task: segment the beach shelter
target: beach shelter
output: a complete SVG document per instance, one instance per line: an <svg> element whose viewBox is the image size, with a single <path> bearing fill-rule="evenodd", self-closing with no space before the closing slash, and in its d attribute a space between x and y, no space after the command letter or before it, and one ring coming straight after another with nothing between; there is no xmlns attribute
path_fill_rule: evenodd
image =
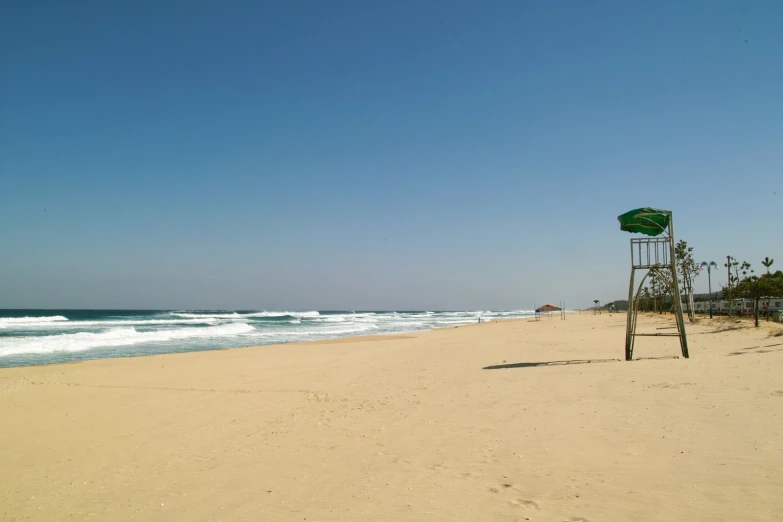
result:
<svg viewBox="0 0 783 522"><path fill-rule="evenodd" d="M561 308L558 306L550 304L545 304L535 310L536 313L543 313L557 311L561 311Z"/></svg>
<svg viewBox="0 0 783 522"><path fill-rule="evenodd" d="M635 336L678 336L683 357L689 357L677 272L675 264L673 222L671 211L645 207L629 211L617 217L622 230L630 233L643 234L650 237L638 237L630 239L631 253L631 271L629 289L625 353L626 361L632 360ZM647 277L654 273L659 273L669 288L674 308L677 333L636 333L638 313L638 297ZM634 282L636 270L646 270L635 292Z"/></svg>

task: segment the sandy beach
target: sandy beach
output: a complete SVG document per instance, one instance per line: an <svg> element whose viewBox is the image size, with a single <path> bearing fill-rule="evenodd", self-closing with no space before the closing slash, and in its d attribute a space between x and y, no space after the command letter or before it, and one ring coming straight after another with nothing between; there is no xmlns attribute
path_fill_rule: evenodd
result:
<svg viewBox="0 0 783 522"><path fill-rule="evenodd" d="M702 320L688 329L691 359L681 359L676 338L642 338L637 341L634 362L622 362L625 315L583 313L559 319L501 321L406 335L109 360L0 370L0 516L1 520L284 521L661 521L783 520L783 336L773 335L782 328L766 322L758 330L732 322ZM640 318L640 331L674 325L670 316Z"/></svg>

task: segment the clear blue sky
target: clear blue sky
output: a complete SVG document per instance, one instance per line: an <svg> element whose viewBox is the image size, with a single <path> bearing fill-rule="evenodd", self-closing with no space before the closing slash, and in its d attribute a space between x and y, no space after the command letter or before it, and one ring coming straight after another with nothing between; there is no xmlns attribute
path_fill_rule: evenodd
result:
<svg viewBox="0 0 783 522"><path fill-rule="evenodd" d="M783 269L783 2L421 1L367 2L38 2L6 1L0 8L0 307L496 309L525 308L548 300L578 307L627 295L629 235L620 231L615 216L640 205L672 209L678 236L693 245L698 259L722 261L727 253L755 264L767 254Z"/></svg>

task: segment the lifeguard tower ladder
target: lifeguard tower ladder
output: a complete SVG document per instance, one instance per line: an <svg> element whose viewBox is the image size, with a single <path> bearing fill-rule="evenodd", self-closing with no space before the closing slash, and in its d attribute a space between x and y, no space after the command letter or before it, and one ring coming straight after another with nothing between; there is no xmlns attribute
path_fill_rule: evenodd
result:
<svg viewBox="0 0 783 522"><path fill-rule="evenodd" d="M675 258L673 254L675 249L672 213L669 211L650 208L640 208L618 216L622 230L633 233L641 233L653 237L643 238L634 238L630 239L631 253L631 271L629 289L625 354L626 361L631 361L633 357L634 341L637 336L679 336L681 351L684 358L689 357ZM647 277L653 273L659 273L669 288L675 315L677 333L636 333L638 313L638 297ZM636 270L647 270L635 292L634 285Z"/></svg>

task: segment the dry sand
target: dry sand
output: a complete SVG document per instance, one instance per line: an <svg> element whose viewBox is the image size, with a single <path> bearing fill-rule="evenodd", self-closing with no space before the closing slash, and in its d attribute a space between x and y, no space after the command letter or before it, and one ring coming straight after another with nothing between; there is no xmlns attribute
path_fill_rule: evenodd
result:
<svg viewBox="0 0 783 522"><path fill-rule="evenodd" d="M689 325L691 360L679 359L676 338L639 338L635 355L654 359L623 362L624 315L570 315L567 320L497 322L401 336L172 355L0 370L0 520L201 521L585 521L783 521L783 336L774 337L768 324L757 330L724 322ZM641 318L640 330L673 324L670 318Z"/></svg>

